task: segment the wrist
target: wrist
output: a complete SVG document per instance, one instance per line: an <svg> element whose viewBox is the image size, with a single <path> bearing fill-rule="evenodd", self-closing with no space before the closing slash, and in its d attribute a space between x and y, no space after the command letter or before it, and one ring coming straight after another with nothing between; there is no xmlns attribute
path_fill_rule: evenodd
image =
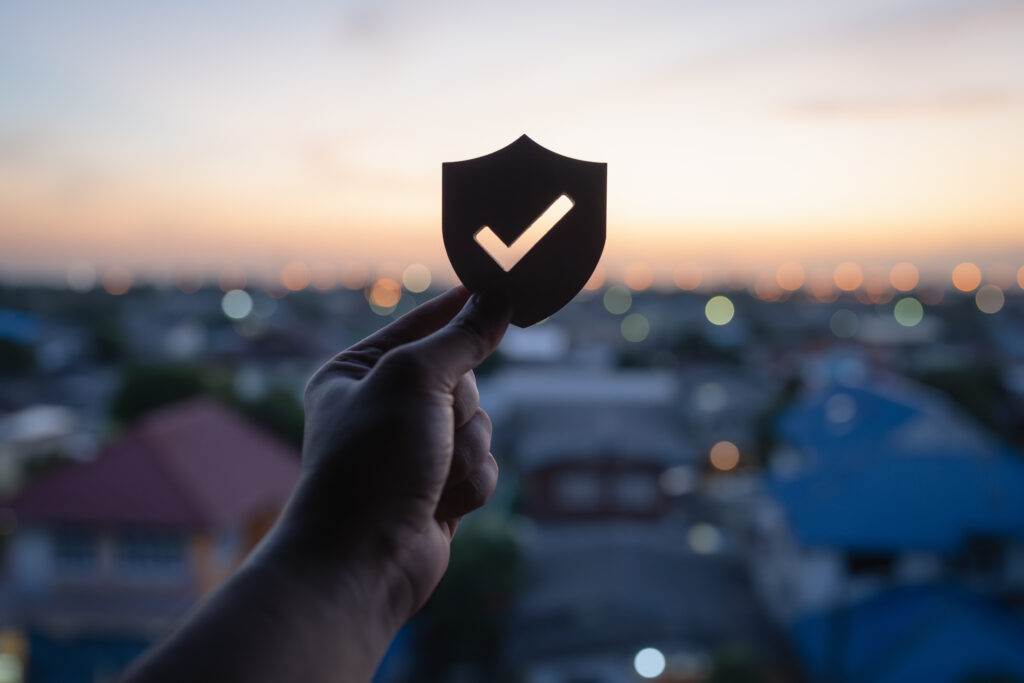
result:
<svg viewBox="0 0 1024 683"><path fill-rule="evenodd" d="M252 560L297 590L305 592L330 608L357 615L361 623L380 633L385 642L389 642L415 610L415 600L408 582L395 559L399 553L394 536L383 531L379 520L360 520L316 510L308 505L301 483L299 489Z"/></svg>

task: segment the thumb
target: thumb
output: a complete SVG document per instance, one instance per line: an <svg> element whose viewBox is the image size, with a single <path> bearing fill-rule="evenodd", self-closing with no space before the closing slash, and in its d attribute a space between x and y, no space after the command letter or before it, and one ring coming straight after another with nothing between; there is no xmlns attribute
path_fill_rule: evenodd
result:
<svg viewBox="0 0 1024 683"><path fill-rule="evenodd" d="M474 294L456 316L441 329L426 337L407 346L408 351L416 355L433 374L452 386L456 384L462 376L479 365L496 349L506 330L510 320L511 310L500 297L492 294Z"/></svg>

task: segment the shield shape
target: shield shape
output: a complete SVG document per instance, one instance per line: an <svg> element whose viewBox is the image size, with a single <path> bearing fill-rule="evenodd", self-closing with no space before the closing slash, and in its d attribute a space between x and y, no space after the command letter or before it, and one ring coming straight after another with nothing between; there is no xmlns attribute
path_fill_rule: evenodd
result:
<svg viewBox="0 0 1024 683"><path fill-rule="evenodd" d="M465 286L475 292L495 292L505 297L513 308L512 323L523 328L547 318L568 303L586 284L601 257L606 237L606 206L607 164L570 159L549 150L523 135L511 144L486 156L442 164L442 228L445 247L453 268Z"/></svg>

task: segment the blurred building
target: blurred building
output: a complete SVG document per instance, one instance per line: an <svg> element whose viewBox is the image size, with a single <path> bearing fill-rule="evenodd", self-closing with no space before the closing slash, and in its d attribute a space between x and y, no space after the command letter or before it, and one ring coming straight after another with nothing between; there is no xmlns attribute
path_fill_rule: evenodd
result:
<svg viewBox="0 0 1024 683"><path fill-rule="evenodd" d="M919 614L941 613L940 604L951 601L974 616L955 625L956 630L1024 597L1024 461L959 411L937 392L891 378L868 380L862 384L835 383L810 392L779 418L779 442L757 518L759 530L751 558L764 596L781 620L794 626L797 644L806 653L818 647L831 647L828 657L857 657L859 635L855 626L871 631L882 626L887 606ZM898 669L896 662L929 661L910 652L924 646L927 630L916 629L910 617L904 625L893 625L893 652L884 653L889 659L861 672L857 663L827 665L807 659L808 666L826 681L953 680L925 675L934 668ZM1024 618L1008 614L986 626L1024 651ZM829 639L811 633L809 624L832 624ZM961 595L953 596L939 587L951 583L961 586ZM1007 671L1024 676L1024 666L1015 658ZM915 600L929 603L931 607L909 605ZM905 675L889 677L894 670Z"/></svg>
<svg viewBox="0 0 1024 683"><path fill-rule="evenodd" d="M531 683L578 681L605 683L635 679L634 656L649 647L667 656L666 675L701 681L711 671L714 655L732 644L750 645L757 656L784 651L752 592L743 564L718 529L705 521L713 514L695 494L684 509L678 506L678 491L664 485L666 472L697 474L703 456L688 439L677 372L641 370L617 371L560 369L542 371L519 369L492 378L482 394L495 404L504 476L512 475L517 483L520 509L532 522L523 547L527 575L514 608L506 645L507 664Z"/></svg>
<svg viewBox="0 0 1024 683"><path fill-rule="evenodd" d="M125 665L170 627L196 600L223 579L243 558L273 522L298 476L298 454L213 401L199 400L155 411L88 463L69 465L28 486L13 503L15 529L7 554L4 626L21 633L27 641L27 682L112 681Z"/></svg>

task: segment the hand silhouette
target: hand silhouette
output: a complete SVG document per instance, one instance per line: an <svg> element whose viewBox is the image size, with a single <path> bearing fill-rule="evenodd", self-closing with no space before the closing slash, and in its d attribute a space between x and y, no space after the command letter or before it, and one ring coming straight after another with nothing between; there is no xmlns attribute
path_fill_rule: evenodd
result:
<svg viewBox="0 0 1024 683"><path fill-rule="evenodd" d="M335 553L352 554L353 543L373 559L397 592L391 595L398 621L404 621L427 600L447 567L450 542L461 517L486 503L497 483L498 466L490 452L491 420L481 408L473 370L495 349L507 327L510 313L499 301L467 296L465 289L455 288L429 302L330 360L311 378L306 391L306 422L302 480L287 514L304 542L297 545L310 560L330 565L343 559Z"/></svg>
<svg viewBox="0 0 1024 683"><path fill-rule="evenodd" d="M496 348L508 324L511 312L501 302L470 295L458 287L421 306L327 362L308 383L305 400L306 414L302 477L278 523L236 574L190 616L177 633L135 665L125 680L135 683L162 681L368 681L398 628L428 599L447 567L450 542L461 517L484 504L497 484L497 465L490 452L491 422L480 406L472 370Z"/></svg>

